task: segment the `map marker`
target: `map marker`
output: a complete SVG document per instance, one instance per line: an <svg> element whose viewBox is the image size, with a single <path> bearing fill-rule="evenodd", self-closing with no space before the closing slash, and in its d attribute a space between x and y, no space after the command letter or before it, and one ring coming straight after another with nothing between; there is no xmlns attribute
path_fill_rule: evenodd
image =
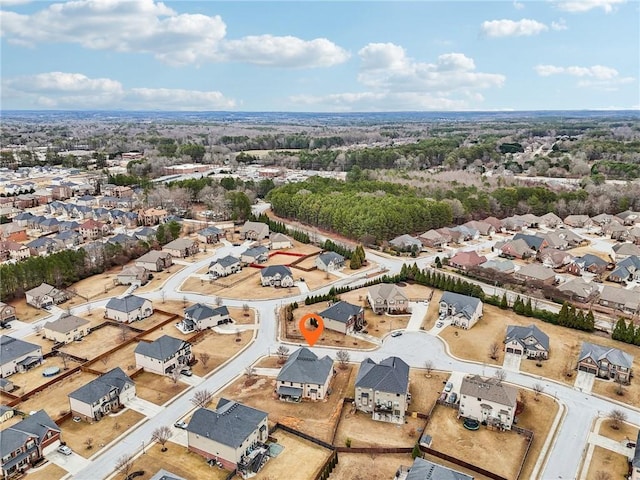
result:
<svg viewBox="0 0 640 480"><path fill-rule="evenodd" d="M309 345L309 346L313 346L317 341L323 332L324 326L323 320L318 314L310 313L305 315L300 319L299 324L299 329ZM307 329L306 325L306 321L310 319L313 321L314 319L318 326L313 330Z"/></svg>

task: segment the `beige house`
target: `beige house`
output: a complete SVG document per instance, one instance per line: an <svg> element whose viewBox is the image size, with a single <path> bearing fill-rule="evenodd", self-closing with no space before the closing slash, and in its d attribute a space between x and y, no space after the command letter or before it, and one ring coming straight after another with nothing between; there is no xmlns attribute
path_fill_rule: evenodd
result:
<svg viewBox="0 0 640 480"><path fill-rule="evenodd" d="M495 426L504 430L510 430L512 426L517 404L518 389L505 384L496 378L484 378L478 375L466 375L462 381L460 392L459 416L469 418Z"/></svg>
<svg viewBox="0 0 640 480"><path fill-rule="evenodd" d="M151 342L141 341L136 347L134 351L137 367L142 368L146 371L162 375L167 375L173 372L176 368L180 369L187 368L193 357L190 343L164 334L163 336Z"/></svg>
<svg viewBox="0 0 640 480"><path fill-rule="evenodd" d="M382 283L369 287L367 297L369 303L373 311L378 314L389 313L405 313L409 311L409 301L407 296L403 293L402 289L393 284Z"/></svg>
<svg viewBox="0 0 640 480"><path fill-rule="evenodd" d="M15 308L13 306L3 303L5 302L0 302L0 324L7 323L16 320Z"/></svg>
<svg viewBox="0 0 640 480"><path fill-rule="evenodd" d="M187 435L188 449L202 456L208 460L214 460L221 463L224 469L231 471L237 470L240 475L247 475L255 457L266 452L264 445L268 438L268 420L267 413L222 397L218 403L215 410L200 408L195 411L186 429Z"/></svg>
<svg viewBox="0 0 640 480"><path fill-rule="evenodd" d="M14 409L3 404L1 404L0 407L0 423L3 423L8 420L14 416Z"/></svg>
<svg viewBox="0 0 640 480"><path fill-rule="evenodd" d="M439 304L439 314L450 318L452 325L465 329L472 328L483 315L483 303L478 298L446 291L442 295Z"/></svg>
<svg viewBox="0 0 640 480"><path fill-rule="evenodd" d="M199 252L199 245L197 241L192 239L184 238L179 238L166 244L161 250L170 254L176 258L183 258L195 255Z"/></svg>
<svg viewBox="0 0 640 480"><path fill-rule="evenodd" d="M145 268L151 272L159 272L169 267L173 264L172 260L173 256L169 253L164 251L151 250L137 259L135 263L136 266Z"/></svg>
<svg viewBox="0 0 640 480"><path fill-rule="evenodd" d="M31 305L37 308L42 308L64 302L69 298L67 293L43 282L42 284L26 292L25 293L27 304Z"/></svg>
<svg viewBox="0 0 640 480"><path fill-rule="evenodd" d="M582 371L596 375L601 378L610 379L624 383L628 383L632 375L633 356L619 349L604 347L600 345L583 342L577 365L578 371Z"/></svg>
<svg viewBox="0 0 640 480"><path fill-rule="evenodd" d="M404 424L404 418L409 402L409 367L404 361L397 357L390 357L377 364L368 357L361 364L355 381L355 405L356 409L372 415L372 419L391 423Z"/></svg>
<svg viewBox="0 0 640 480"><path fill-rule="evenodd" d="M86 384L68 395L71 413L75 416L79 416L87 421L97 421L109 413L118 411L127 403L134 399L136 395L135 383L124 372L120 367L116 367L108 372Z"/></svg>
<svg viewBox="0 0 640 480"><path fill-rule="evenodd" d="M333 304L323 311L317 314L323 319L324 324L324 328L346 334L362 330L364 326L364 311L363 307L351 304L345 301L340 301Z"/></svg>
<svg viewBox="0 0 640 480"><path fill-rule="evenodd" d="M147 299L133 295L128 295L122 298L111 298L107 303L105 309L105 318L121 322L128 323L146 318L153 314L153 307L151 301Z"/></svg>
<svg viewBox="0 0 640 480"><path fill-rule="evenodd" d="M150 226L158 224L162 222L166 219L168 215L167 211L163 209L150 208L145 210L140 210L138 213L138 219L141 225Z"/></svg>
<svg viewBox="0 0 640 480"><path fill-rule="evenodd" d="M76 340L80 340L85 336L89 334L90 322L82 318L72 315L62 315L59 319L45 323L43 329L43 334L45 338L52 340L56 343L70 343Z"/></svg>
<svg viewBox="0 0 640 480"><path fill-rule="evenodd" d="M285 235L281 233L272 233L270 236L270 247L272 250L289 249L293 247L291 239Z"/></svg>
<svg viewBox="0 0 640 480"><path fill-rule="evenodd" d="M323 400L328 392L329 385L334 373L333 360L328 356L320 358L304 346L290 355L278 374L276 381L276 390L281 400L298 402L303 399L316 400Z"/></svg>
<svg viewBox="0 0 640 480"><path fill-rule="evenodd" d="M255 240L259 241L264 239L269 236L269 227L267 224L259 222L247 221L240 230L240 238L248 240Z"/></svg>
<svg viewBox="0 0 640 480"><path fill-rule="evenodd" d="M124 266L122 270L116 277L118 284L123 285L130 285L134 284L143 285L147 283L150 277L150 271L146 267L142 266Z"/></svg>
<svg viewBox="0 0 640 480"><path fill-rule="evenodd" d="M42 361L42 349L39 345L30 343L7 335L2 335L0 338L0 378L6 377L18 372L24 372L39 365Z"/></svg>

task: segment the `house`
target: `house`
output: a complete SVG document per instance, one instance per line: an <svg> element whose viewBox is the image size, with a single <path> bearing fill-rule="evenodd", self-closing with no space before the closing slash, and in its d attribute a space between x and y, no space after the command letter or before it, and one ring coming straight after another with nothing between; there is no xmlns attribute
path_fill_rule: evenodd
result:
<svg viewBox="0 0 640 480"><path fill-rule="evenodd" d="M146 284L149 280L151 275L149 270L142 266L132 266L124 266L121 272L117 274L116 279L119 285L131 285L133 284L142 285Z"/></svg>
<svg viewBox="0 0 640 480"><path fill-rule="evenodd" d="M539 264L529 264L524 266L514 273L514 277L519 280L525 282L539 282L548 285L555 283L555 273L552 269Z"/></svg>
<svg viewBox="0 0 640 480"><path fill-rule="evenodd" d="M197 303L185 309L185 315L182 321L175 326L184 333L202 330L232 322L227 306L221 306L214 308L201 303Z"/></svg>
<svg viewBox="0 0 640 480"><path fill-rule="evenodd" d="M188 449L204 457L208 460L214 460L221 463L226 470L242 472L259 470L264 456L257 447L264 445L268 438L268 420L267 413L231 400L223 398L219 400L215 410L200 408L195 411L186 429Z"/></svg>
<svg viewBox="0 0 640 480"><path fill-rule="evenodd" d="M138 240L143 241L149 243L153 243L157 238L157 233L155 229L148 227L144 227L134 233L134 235Z"/></svg>
<svg viewBox="0 0 640 480"><path fill-rule="evenodd" d="M224 257L210 263L208 271L214 278L225 277L234 273L238 272L242 270L242 266L239 259L230 255Z"/></svg>
<svg viewBox="0 0 640 480"><path fill-rule="evenodd" d="M15 389L15 385L10 381L5 378L0 377L0 391L6 392L10 392L14 390Z"/></svg>
<svg viewBox="0 0 640 480"><path fill-rule="evenodd" d="M445 236L444 236L435 230L430 230L418 236L418 238L425 247L439 248L443 247L447 245L448 241Z"/></svg>
<svg viewBox="0 0 640 480"><path fill-rule="evenodd" d="M564 219L563 223L567 226L575 228L587 228L592 227L593 223L588 215L569 215Z"/></svg>
<svg viewBox="0 0 640 480"><path fill-rule="evenodd" d="M320 270L328 272L341 270L345 264L345 258L341 255L335 252L331 251L327 251L322 253L316 258L315 263L316 267Z"/></svg>
<svg viewBox="0 0 640 480"><path fill-rule="evenodd" d="M593 374L601 378L610 379L624 383L628 383L632 375L631 371L633 362L633 356L616 348L610 348L586 342L583 342L577 365L577 370Z"/></svg>
<svg viewBox="0 0 640 480"><path fill-rule="evenodd" d="M62 303L69 299L69 295L65 292L43 282L41 285L25 292L26 299L26 303L37 308L41 308Z"/></svg>
<svg viewBox="0 0 640 480"><path fill-rule="evenodd" d="M165 209L153 208L138 211L138 220L141 225L148 226L156 225L165 221L167 217L168 213Z"/></svg>
<svg viewBox="0 0 640 480"><path fill-rule="evenodd" d="M90 322L82 318L72 315L62 315L61 317L53 321L46 322L43 327L43 337L52 340L56 343L61 343L66 344L80 339L89 334L90 326Z"/></svg>
<svg viewBox="0 0 640 480"><path fill-rule="evenodd" d="M193 359L193 355L190 343L180 339L172 337L168 335L164 335L151 342L141 341L136 347L134 351L136 362L136 367L142 368L146 371L162 375L170 374L176 368L181 369L187 367Z"/></svg>
<svg viewBox="0 0 640 480"><path fill-rule="evenodd" d="M115 235L107 240L107 243L114 245L118 245L124 248L130 248L135 246L139 243L138 239L133 236L120 233L120 234Z"/></svg>
<svg viewBox="0 0 640 480"><path fill-rule="evenodd" d="M539 217L539 226L548 228L553 229L559 227L563 225L562 219L553 212L548 213L543 215Z"/></svg>
<svg viewBox="0 0 640 480"><path fill-rule="evenodd" d="M53 233L58 231L59 221L55 218L46 218L38 224L38 228L44 233Z"/></svg>
<svg viewBox="0 0 640 480"><path fill-rule="evenodd" d="M619 261L630 256L640 256L640 246L636 245L632 243L618 243L612 247L613 253L611 256L614 260Z"/></svg>
<svg viewBox="0 0 640 480"><path fill-rule="evenodd" d="M640 245L640 227L632 227L628 232L628 240L632 242L637 245Z"/></svg>
<svg viewBox="0 0 640 480"><path fill-rule="evenodd" d="M330 382L334 374L333 361L329 356L319 357L304 346L290 355L278 374L276 381L276 390L281 400L294 401L298 402L303 399L318 400L323 400L328 391Z"/></svg>
<svg viewBox="0 0 640 480"><path fill-rule="evenodd" d="M0 225L0 238L6 240L10 240L18 242L25 241L28 239L27 233L26 220L25 225L21 225L15 221L15 218L13 222Z"/></svg>
<svg viewBox="0 0 640 480"><path fill-rule="evenodd" d="M61 429L49 416L45 410L39 410L26 417L21 421L1 432L0 439L0 449L2 453L2 473L4 479L20 476L38 462L43 459L45 455L55 450L60 444L60 437Z"/></svg>
<svg viewBox="0 0 640 480"><path fill-rule="evenodd" d="M581 257L575 257L572 263L576 265L577 269L571 268L571 265L569 268L570 273L577 275L581 275L583 271L595 274L600 274L604 272L607 268L608 262L597 256L592 254L586 254Z"/></svg>
<svg viewBox="0 0 640 480"><path fill-rule="evenodd" d="M502 242L497 242L494 249L499 251L501 256L508 258L514 258L523 259L528 258L534 255L535 253L522 238L517 240L513 240Z"/></svg>
<svg viewBox="0 0 640 480"><path fill-rule="evenodd" d="M473 228L471 228L465 225L458 225L458 226L448 229L452 232L459 232L461 241L469 241L478 239L480 235L479 231Z"/></svg>
<svg viewBox="0 0 640 480"><path fill-rule="evenodd" d="M0 423L3 423L13 417L15 412L13 408L3 404L0 404Z"/></svg>
<svg viewBox="0 0 640 480"><path fill-rule="evenodd" d="M549 337L533 324L527 327L512 325L508 325L504 342L505 346L505 352L517 354L532 359L548 359L549 351Z"/></svg>
<svg viewBox="0 0 640 480"><path fill-rule="evenodd" d="M247 221L240 230L240 238L247 240L254 240L259 241L264 239L269 236L269 226L264 223L251 221Z"/></svg>
<svg viewBox="0 0 640 480"><path fill-rule="evenodd" d="M624 225L631 226L640 223L640 212L630 211L632 210L627 210L616 215L616 217L620 219Z"/></svg>
<svg viewBox="0 0 640 480"><path fill-rule="evenodd" d="M6 257L19 261L31 257L31 252L30 248L23 244L10 240L0 242L0 252L6 252Z"/></svg>
<svg viewBox="0 0 640 480"><path fill-rule="evenodd" d="M266 262L269 259L267 247L259 245L255 247L249 248L242 253L240 258L243 263L247 265L252 264L257 264Z"/></svg>
<svg viewBox="0 0 640 480"><path fill-rule="evenodd" d="M323 320L324 324L324 328L346 334L356 332L362 330L364 326L364 308L351 304L345 301L338 301L327 308L318 314Z"/></svg>
<svg viewBox="0 0 640 480"><path fill-rule="evenodd" d="M422 248L422 242L418 239L407 234L403 234L389 241L389 244L396 249L402 251L414 251L419 252Z"/></svg>
<svg viewBox="0 0 640 480"><path fill-rule="evenodd" d="M548 244L544 238L539 236L521 233L516 233L513 238L513 241L519 240L523 240L532 251L537 251L548 246Z"/></svg>
<svg viewBox="0 0 640 480"><path fill-rule="evenodd" d="M633 281L640 281L640 256L630 256L617 263L616 270L621 269L625 269L628 273L628 278Z"/></svg>
<svg viewBox="0 0 640 480"><path fill-rule="evenodd" d="M462 270L466 270L472 267L474 267L486 262L487 258L483 256L478 255L475 250L470 251L459 252L449 259L449 265L455 268Z"/></svg>
<svg viewBox="0 0 640 480"><path fill-rule="evenodd" d="M15 307L12 306L0 301L0 324L5 324L10 322L16 320L16 314Z"/></svg>
<svg viewBox="0 0 640 480"><path fill-rule="evenodd" d="M571 300L584 303L589 303L599 294L599 290L597 284L593 282L588 282L580 277L566 282L558 286L558 290L568 296Z"/></svg>
<svg viewBox="0 0 640 480"><path fill-rule="evenodd" d="M605 213L603 213L592 217L591 216L591 220L594 225L602 227L614 221L616 217L613 215Z"/></svg>
<svg viewBox="0 0 640 480"><path fill-rule="evenodd" d="M405 467L401 466L398 470L393 480L473 480L473 477L425 459L417 457L411 467Z"/></svg>
<svg viewBox="0 0 640 480"><path fill-rule="evenodd" d="M541 262L543 266L548 267L553 269L562 267L569 264L573 260L573 256L567 252L563 250L555 248L548 247L542 249L538 252L536 256L537 260Z"/></svg>
<svg viewBox="0 0 640 480"><path fill-rule="evenodd" d="M69 249L79 245L82 241L82 237L78 231L72 230L64 230L59 233L52 238L56 243L57 241L59 249Z"/></svg>
<svg viewBox="0 0 640 480"><path fill-rule="evenodd" d="M206 244L213 244L217 243L221 238L225 236L224 231L214 226L212 226L199 230L197 233L197 240Z"/></svg>
<svg viewBox="0 0 640 480"><path fill-rule="evenodd" d="M496 232L496 228L492 224L485 221L479 221L473 220L463 224L463 226L473 230L478 231L481 236L493 236Z"/></svg>
<svg viewBox="0 0 640 480"><path fill-rule="evenodd" d="M271 265L261 270L261 282L262 286L283 287L285 288L292 287L294 283L293 275L289 267L282 265Z"/></svg>
<svg viewBox="0 0 640 480"><path fill-rule="evenodd" d="M128 295L122 298L112 298L107 302L104 317L116 321L128 323L146 318L153 314L153 309L151 301L147 299L133 295Z"/></svg>
<svg viewBox="0 0 640 480"><path fill-rule="evenodd" d="M491 269L497 272L505 274L509 274L514 273L515 269L515 264L510 260L506 260L492 259L480 265L481 268L486 269Z"/></svg>
<svg viewBox="0 0 640 480"><path fill-rule="evenodd" d="M472 328L482 316L483 304L478 298L446 291L442 295L439 304L439 314L451 317L451 324L466 329Z"/></svg>
<svg viewBox="0 0 640 480"><path fill-rule="evenodd" d="M42 349L39 345L30 343L20 339L7 335L2 335L0 338L0 379L16 373L27 371L41 364L43 358Z"/></svg>
<svg viewBox="0 0 640 480"><path fill-rule="evenodd" d="M600 232L604 235L608 236L613 239L620 241L626 240L629 234L628 227L624 226L615 220L610 223L606 224L602 226Z"/></svg>
<svg viewBox="0 0 640 480"><path fill-rule="evenodd" d="M135 262L135 266L143 267L152 272L158 272L162 271L166 268L170 267L173 263L171 254L163 251L151 250L137 259Z"/></svg>
<svg viewBox="0 0 640 480"><path fill-rule="evenodd" d="M270 248L273 250L277 250L293 248L293 244L290 238L285 235L281 233L271 233L270 238Z"/></svg>
<svg viewBox="0 0 640 480"><path fill-rule="evenodd" d="M505 228L504 228L502 220L498 219L497 217L491 216L484 219L484 222L489 224L493 226L495 230L495 232L504 232Z"/></svg>
<svg viewBox="0 0 640 480"><path fill-rule="evenodd" d="M502 223L504 230L509 231L517 232L521 231L526 228L527 225L526 222L517 216L512 216L502 220Z"/></svg>
<svg viewBox="0 0 640 480"><path fill-rule="evenodd" d="M492 425L504 430L510 430L513 424L517 403L518 389L505 384L497 378L484 378L478 375L467 375L461 380L459 416L472 419Z"/></svg>
<svg viewBox="0 0 640 480"><path fill-rule="evenodd" d="M120 367L116 367L85 385L68 394L70 408L72 415L79 416L87 421L98 421L103 417L111 413L119 410L128 402L134 399L136 394L135 384L130 377L126 375Z"/></svg>
<svg viewBox="0 0 640 480"><path fill-rule="evenodd" d="M169 253L174 257L179 258L183 258L195 255L199 252L199 245L197 241L192 239L184 238L179 238L172 241L163 246L162 251Z"/></svg>
<svg viewBox="0 0 640 480"><path fill-rule="evenodd" d="M47 237L43 236L35 239L25 245L30 249L30 256L46 256L56 252L56 251L60 250L60 245L54 239Z"/></svg>
<svg viewBox="0 0 640 480"><path fill-rule="evenodd" d="M634 451L634 455L630 462L631 475L630 480L640 480L640 430L637 437L635 449Z"/></svg>
<svg viewBox="0 0 640 480"><path fill-rule="evenodd" d="M619 310L625 313L634 314L640 311L640 289L636 288L632 289L627 289L606 285L605 285L601 291L598 303L601 305L612 308L615 310Z"/></svg>
<svg viewBox="0 0 640 480"><path fill-rule="evenodd" d="M382 284L373 285L368 288L367 297L369 303L375 314L392 313L405 313L409 311L409 302L408 298L399 287L393 284L382 283Z"/></svg>
<svg viewBox="0 0 640 480"><path fill-rule="evenodd" d="M372 419L400 424L404 424L404 418L409 402L409 366L401 359L397 357L389 357L376 364L370 357L363 360L357 375L355 385L355 405L356 409L372 415Z"/></svg>
<svg viewBox="0 0 640 480"><path fill-rule="evenodd" d="M82 223L79 228L79 232L85 240L95 240L103 237L109 234L112 228L107 224L93 219L89 219Z"/></svg>

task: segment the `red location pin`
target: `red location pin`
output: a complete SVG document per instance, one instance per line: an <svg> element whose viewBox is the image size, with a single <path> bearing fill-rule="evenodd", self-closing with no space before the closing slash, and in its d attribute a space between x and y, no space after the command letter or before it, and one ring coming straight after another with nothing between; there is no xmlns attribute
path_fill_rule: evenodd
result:
<svg viewBox="0 0 640 480"><path fill-rule="evenodd" d="M317 341L320 337L323 331L324 327L324 323L322 317L314 313L310 313L305 315L300 319L299 324L299 329L309 345L309 346L313 346ZM316 329L311 330L307 329L306 325L306 321L310 319L316 320L317 325Z"/></svg>

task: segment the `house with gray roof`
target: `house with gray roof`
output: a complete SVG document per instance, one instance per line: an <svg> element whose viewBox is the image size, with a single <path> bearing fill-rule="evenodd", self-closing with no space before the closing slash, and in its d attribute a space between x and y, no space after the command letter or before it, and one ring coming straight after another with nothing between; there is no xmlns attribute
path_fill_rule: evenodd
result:
<svg viewBox="0 0 640 480"><path fill-rule="evenodd" d="M90 322L88 320L72 315L65 314L56 320L46 322L43 327L43 337L52 340L56 343L70 343L76 340L80 340L89 333Z"/></svg>
<svg viewBox="0 0 640 480"><path fill-rule="evenodd" d="M471 329L483 315L483 303L478 298L447 291L445 291L442 296L439 302L439 314L450 318L452 325L465 329Z"/></svg>
<svg viewBox="0 0 640 480"><path fill-rule="evenodd" d="M46 256L56 252L60 250L59 244L53 239L49 237L39 237L25 244L29 249L32 256Z"/></svg>
<svg viewBox="0 0 640 480"><path fill-rule="evenodd" d="M146 268L142 266L131 265L129 266L123 266L122 271L117 274L116 279L119 285L134 285L134 284L139 286L144 285L148 282L151 277L150 271Z"/></svg>
<svg viewBox="0 0 640 480"><path fill-rule="evenodd" d="M146 242L154 242L157 238L157 234L156 230L150 227L145 226L140 229L133 234L139 240Z"/></svg>
<svg viewBox="0 0 640 480"><path fill-rule="evenodd" d="M199 245L197 240L186 238L179 238L170 242L163 246L162 251L170 253L173 257L178 258L183 258L195 255L199 252Z"/></svg>
<svg viewBox="0 0 640 480"><path fill-rule="evenodd" d="M124 372L119 366L113 369L74 391L68 394L71 412L75 416L79 416L87 421L97 421L112 412L118 411L129 402L134 399L136 394L135 383Z"/></svg>
<svg viewBox="0 0 640 480"><path fill-rule="evenodd" d="M391 313L405 313L409 311L409 299L404 293L402 289L394 284L383 283L370 286L367 293L367 299L372 309L376 314Z"/></svg>
<svg viewBox="0 0 640 480"><path fill-rule="evenodd" d="M270 242L270 249L275 250L288 249L293 247L293 243L289 237L282 233L277 232L275 233L271 233L269 238Z"/></svg>
<svg viewBox="0 0 640 480"><path fill-rule="evenodd" d="M345 265L345 258L341 255L335 252L331 251L327 251L322 253L316 258L315 262L315 266L320 270L329 272L341 270Z"/></svg>
<svg viewBox="0 0 640 480"><path fill-rule="evenodd" d="M209 266L208 273L212 275L215 278L221 277L225 277L234 273L241 271L242 267L240 259L230 255L226 256L211 262Z"/></svg>
<svg viewBox="0 0 640 480"><path fill-rule="evenodd" d="M625 257L622 261L617 263L615 269L609 274L608 279L609 281L620 283L628 281L636 281L640 280L640 256L634 256Z"/></svg>
<svg viewBox="0 0 640 480"><path fill-rule="evenodd" d="M392 423L403 424L405 415L409 402L409 367L401 358L391 356L377 363L367 357L361 364L355 381L355 409L371 414L373 420L384 421Z"/></svg>
<svg viewBox="0 0 640 480"><path fill-rule="evenodd" d="M30 343L20 339L7 335L2 335L0 338L0 379L18 372L24 372L41 364L43 356L42 349L40 345Z"/></svg>
<svg viewBox="0 0 640 480"><path fill-rule="evenodd" d="M624 383L628 383L630 380L633 361L634 356L615 348L610 348L586 342L583 342L577 365L577 370L587 372L595 375L601 378L610 379Z"/></svg>
<svg viewBox="0 0 640 480"><path fill-rule="evenodd" d="M528 245L524 239L518 239L516 240L510 240L502 242L497 242L494 248L502 256L508 258L515 258L524 259L533 256L535 253Z"/></svg>
<svg viewBox="0 0 640 480"><path fill-rule="evenodd" d="M497 259L491 259L486 262L478 266L484 269L491 269L497 272L505 274L512 274L515 270L515 265L512 260L503 259L505 260Z"/></svg>
<svg viewBox="0 0 640 480"><path fill-rule="evenodd" d="M158 272L170 267L173 263L173 258L171 254L163 251L151 250L137 259L135 265L147 268L150 272Z"/></svg>
<svg viewBox="0 0 640 480"><path fill-rule="evenodd" d="M151 301L142 297L131 295L127 295L121 298L111 298L107 303L105 307L105 318L121 322L128 323L146 318L153 314L153 307Z"/></svg>
<svg viewBox="0 0 640 480"><path fill-rule="evenodd" d="M225 469L231 471L236 470L242 475L258 472L265 459L266 453L263 447L268 438L268 418L267 413L231 400L223 398L219 400L215 410L204 408L200 408L195 411L186 429L188 446L189 450L202 456L208 460L214 460L221 463Z"/></svg>
<svg viewBox="0 0 640 480"><path fill-rule="evenodd" d="M478 375L466 375L461 382L460 397L459 416L472 419L489 424L504 430L510 430L515 416L518 392L517 388L508 385L496 378L484 378Z"/></svg>
<svg viewBox="0 0 640 480"><path fill-rule="evenodd" d="M364 309L360 306L354 305L344 301L338 301L317 314L323 319L324 324L324 328L342 333L347 334L359 331L363 329L365 323L364 316Z"/></svg>
<svg viewBox="0 0 640 480"><path fill-rule="evenodd" d="M425 459L417 457L411 467L403 467L399 468L393 480L473 480L472 476L460 472Z"/></svg>
<svg viewBox="0 0 640 480"><path fill-rule="evenodd" d="M182 321L175 325L182 333L189 333L194 331L198 331L232 322L227 306L219 306L214 308L202 303L197 303L185 309L185 315Z"/></svg>
<svg viewBox="0 0 640 480"><path fill-rule="evenodd" d="M191 348L191 344L183 340L168 335L164 335L151 342L141 341L135 348L134 353L137 367L142 368L146 371L162 375L170 375L176 368L180 369L187 368L193 358L193 354Z"/></svg>
<svg viewBox="0 0 640 480"><path fill-rule="evenodd" d="M280 370L276 380L276 390L281 400L300 402L302 399L317 400L323 400L328 392L331 379L335 373L333 366L333 361L328 355L320 358L307 348L303 347L290 354L286 362Z"/></svg>
<svg viewBox="0 0 640 480"><path fill-rule="evenodd" d="M619 310L625 313L634 314L640 312L640 289L637 287L633 289L628 289L606 285L605 285L600 293L600 296L597 302L601 305L612 308L615 310Z"/></svg>
<svg viewBox="0 0 640 480"><path fill-rule="evenodd" d="M245 264L250 264L255 263L257 264L266 262L269 258L268 251L267 247L259 245L255 247L249 248L241 254L241 261Z"/></svg>
<svg viewBox="0 0 640 480"><path fill-rule="evenodd" d="M612 257L615 261L619 261L624 259L630 256L640 256L640 246L628 242L623 243L618 243L612 247L613 252Z"/></svg>
<svg viewBox="0 0 640 480"><path fill-rule="evenodd" d="M27 305L28 304L37 308L41 308L61 303L68 300L69 296L67 293L52 286L46 283L42 283L42 284L26 292L25 293Z"/></svg>
<svg viewBox="0 0 640 480"><path fill-rule="evenodd" d="M541 331L539 328L532 324L527 327L512 325L507 326L506 335L504 341L504 348L506 353L513 353L531 359L548 359L550 345L548 335Z"/></svg>
<svg viewBox="0 0 640 480"><path fill-rule="evenodd" d="M532 264L528 264L520 268L514 275L516 279L525 282L536 282L548 285L555 283L555 272L550 268L533 262Z"/></svg>
<svg viewBox="0 0 640 480"><path fill-rule="evenodd" d="M592 221L588 215L568 215L563 221L564 224L570 227L579 228L587 228L593 225Z"/></svg>
<svg viewBox="0 0 640 480"><path fill-rule="evenodd" d="M12 306L0 301L0 324L4 324L16 320L16 312L15 307Z"/></svg>
<svg viewBox="0 0 640 480"><path fill-rule="evenodd" d="M0 432L0 448L2 460L2 474L4 479L20 476L46 455L56 449L60 444L60 436L61 430L44 410L39 410L26 417L21 421Z"/></svg>
<svg viewBox="0 0 640 480"><path fill-rule="evenodd" d="M609 263L601 258L595 255L591 254L586 254L582 256L574 258L572 263L576 265L579 268L576 270L572 269L570 265L569 272L575 275L581 275L583 271L595 274L601 274L606 270Z"/></svg>
<svg viewBox="0 0 640 480"><path fill-rule="evenodd" d="M294 285L293 275L290 268L284 265L271 265L261 269L261 283L263 287L267 286L288 288Z"/></svg>
<svg viewBox="0 0 640 480"><path fill-rule="evenodd" d="M513 238L513 240L523 240L531 250L537 251L544 247L549 246L545 239L545 238L535 235L526 234L522 233L516 233Z"/></svg>
<svg viewBox="0 0 640 480"><path fill-rule="evenodd" d="M418 239L414 237L407 234L402 235L398 236L388 242L395 248L402 251L415 251L419 252L422 248L422 242Z"/></svg>
<svg viewBox="0 0 640 480"><path fill-rule="evenodd" d="M568 281L558 286L558 290L562 292L572 300L584 303L587 303L594 299L599 293L598 285L594 282L588 282L581 277L579 277Z"/></svg>
<svg viewBox="0 0 640 480"><path fill-rule="evenodd" d="M240 238L247 240L254 240L259 241L264 239L268 237L270 232L267 224L260 222L248 221L240 228Z"/></svg>
<svg viewBox="0 0 640 480"><path fill-rule="evenodd" d="M210 226L205 228L198 231L197 236L198 241L208 244L213 244L218 243L221 237L224 237L224 231L214 226Z"/></svg>
<svg viewBox="0 0 640 480"><path fill-rule="evenodd" d="M70 230L64 230L59 233L51 238L58 243L61 249L67 249L72 248L80 244L82 237L77 231L68 229Z"/></svg>

